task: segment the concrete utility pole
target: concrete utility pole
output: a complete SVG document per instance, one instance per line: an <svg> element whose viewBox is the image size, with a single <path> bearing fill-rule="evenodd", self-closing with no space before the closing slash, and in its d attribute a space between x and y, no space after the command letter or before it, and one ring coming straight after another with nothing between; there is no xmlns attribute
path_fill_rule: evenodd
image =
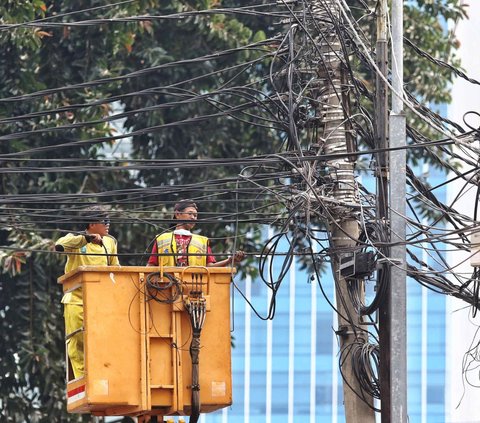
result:
<svg viewBox="0 0 480 423"><path fill-rule="evenodd" d="M311 92L317 106L316 114L318 121L316 145L320 154L347 153L345 122L346 118L342 98L346 90L342 61L343 56L341 44L333 21L338 21L341 15L336 0L315 0L310 4L314 19L312 34L316 34L314 42L318 57L317 80L311 85L316 88ZM331 236L331 249L337 253L332 256L332 264L336 279L337 295L337 307L339 311L339 333L340 347L348 351L353 342L366 335L358 329L359 317L350 300L347 290L347 281L339 274L339 264L341 253L354 251L359 234L358 213L359 200L356 193L354 175L354 163L346 156L327 162L327 169L331 180L333 204L327 208L329 215L329 228ZM352 371L350 356L347 354L342 366L342 371L346 382L344 386L344 397L346 421L350 423L367 423L375 421L374 411L356 394L361 394L361 389Z"/></svg>
<svg viewBox="0 0 480 423"><path fill-rule="evenodd" d="M392 86L394 92L392 96L392 111L390 117L390 145L392 149L401 148L397 151L393 150L390 153L390 184L391 200L390 205L391 239L392 245L390 253L393 263L391 267L391 281L389 293L390 309L390 332L391 356L389 364L390 368L390 385L391 423L407 423L407 413L406 322L406 248L405 244L406 232L406 223L404 217L406 213L406 152L403 148L406 144L406 121L403 109L403 0L392 0Z"/></svg>

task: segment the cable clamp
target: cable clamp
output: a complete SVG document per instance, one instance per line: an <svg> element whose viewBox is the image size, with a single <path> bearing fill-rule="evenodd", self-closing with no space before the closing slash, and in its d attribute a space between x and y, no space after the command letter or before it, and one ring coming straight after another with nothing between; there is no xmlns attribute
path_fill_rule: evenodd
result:
<svg viewBox="0 0 480 423"><path fill-rule="evenodd" d="M404 264L405 263L401 260L387 257L385 257L377 260L377 264L380 265L384 264L391 265L398 265L400 266Z"/></svg>
<svg viewBox="0 0 480 423"><path fill-rule="evenodd" d="M335 332L336 335L341 337L345 337L349 335L353 335L354 333L353 331L348 329L349 327L346 325L341 325Z"/></svg>

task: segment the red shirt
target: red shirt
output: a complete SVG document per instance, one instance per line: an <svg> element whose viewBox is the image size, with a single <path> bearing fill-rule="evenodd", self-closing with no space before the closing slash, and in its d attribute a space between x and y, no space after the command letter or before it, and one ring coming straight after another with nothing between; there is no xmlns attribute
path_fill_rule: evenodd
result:
<svg viewBox="0 0 480 423"><path fill-rule="evenodd" d="M187 249L191 239L191 236L185 235L181 235L175 234L175 239L177 247L177 253L176 260L177 266L181 266L183 267L188 265L188 255L181 255L187 253ZM157 242L155 242L152 249L150 257L148 261L148 265L158 266L159 264L158 257ZM206 261L207 265L216 262L216 260L212 253L210 245L208 244Z"/></svg>

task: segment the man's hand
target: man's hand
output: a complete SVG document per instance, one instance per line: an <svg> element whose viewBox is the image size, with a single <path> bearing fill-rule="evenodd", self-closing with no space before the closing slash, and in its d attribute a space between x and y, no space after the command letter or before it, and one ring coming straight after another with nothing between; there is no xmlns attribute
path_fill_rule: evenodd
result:
<svg viewBox="0 0 480 423"><path fill-rule="evenodd" d="M245 257L245 252L240 250L238 251L236 251L234 255L231 258L231 260L232 264L241 262Z"/></svg>
<svg viewBox="0 0 480 423"><path fill-rule="evenodd" d="M94 234L90 234L86 235L87 242L90 242L99 245L103 245L102 237L99 234L95 233Z"/></svg>

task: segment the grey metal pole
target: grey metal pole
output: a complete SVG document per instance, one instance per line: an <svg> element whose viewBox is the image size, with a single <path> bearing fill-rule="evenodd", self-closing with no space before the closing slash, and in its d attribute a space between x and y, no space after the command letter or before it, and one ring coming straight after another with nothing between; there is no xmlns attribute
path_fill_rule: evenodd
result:
<svg viewBox="0 0 480 423"><path fill-rule="evenodd" d="M390 303L391 307L390 315L391 329L390 339L391 343L390 378L390 389L391 417L392 423L407 423L407 392L406 315L406 248L405 244L406 232L406 222L404 218L406 211L406 150L390 151L390 207L391 239L392 245L390 253L393 262L391 269ZM393 0L391 16L392 28L392 58L391 62L392 76L392 111L390 115L390 145L393 148L406 146L406 121L403 109L403 102L401 96L403 92L403 0Z"/></svg>
<svg viewBox="0 0 480 423"><path fill-rule="evenodd" d="M375 111L376 133L376 147L381 151L376 155L377 165L376 179L377 183L377 216L383 222L388 221L389 192L388 177L388 138L389 118L388 107L389 103L386 79L388 74L388 42L387 19L388 9L386 0L380 0L377 4L377 26L376 59L379 75L376 75L376 94ZM390 339L391 329L390 313L391 309L389 296L386 297L379 306L378 314L379 330L380 364L378 373L380 385L381 417L381 423L391 423L390 384L390 377L391 343ZM390 287L390 280L388 279L388 287Z"/></svg>

